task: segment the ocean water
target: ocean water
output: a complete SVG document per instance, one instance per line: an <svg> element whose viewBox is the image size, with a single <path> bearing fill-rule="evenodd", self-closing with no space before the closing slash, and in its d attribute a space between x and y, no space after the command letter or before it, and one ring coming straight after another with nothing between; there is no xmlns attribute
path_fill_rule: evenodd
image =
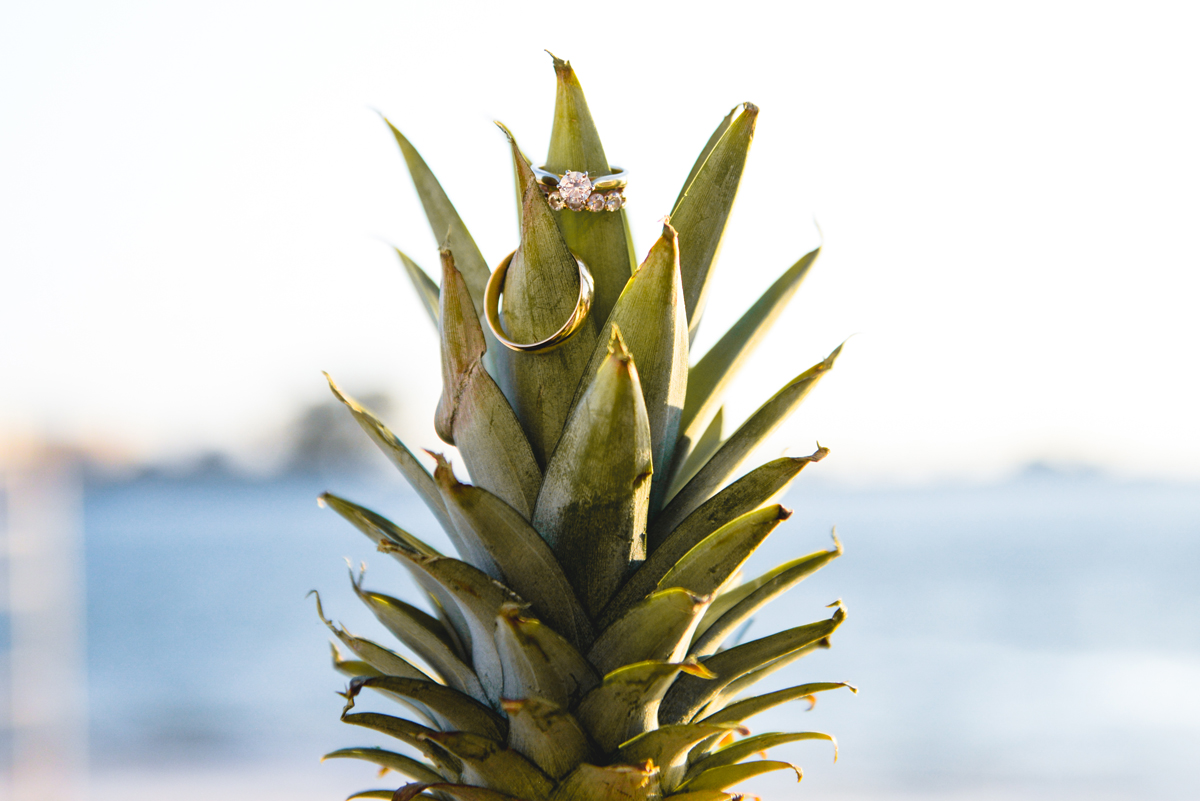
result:
<svg viewBox="0 0 1200 801"><path fill-rule="evenodd" d="M1194 765L1200 752L1200 487L1121 483L1094 476L1031 475L993 486L855 490L824 484L804 474L783 501L796 512L751 559L747 574L827 545L835 524L846 554L759 616L745 636L751 638L829 615L825 605L841 597L850 613L829 650L815 653L764 682L762 692L815 680L850 680L861 692L823 693L812 712L801 702L752 719L755 732L801 728L835 733L841 748L836 765L828 742L801 742L776 749L771 756L803 765L804 782L768 775L745 786L769 798L910 799L1200 799ZM397 778L378 779L366 763L317 761L326 750L386 741L338 722L344 680L329 667L328 635L306 593L319 589L328 614L359 634L389 639L349 590L346 559L368 562L366 585L418 602L406 575L331 511L318 508L315 495L326 488L369 506L447 550L433 520L397 477L351 479L296 478L274 481L148 479L90 487L85 498L90 733L93 798L338 798L365 787L396 786Z"/></svg>

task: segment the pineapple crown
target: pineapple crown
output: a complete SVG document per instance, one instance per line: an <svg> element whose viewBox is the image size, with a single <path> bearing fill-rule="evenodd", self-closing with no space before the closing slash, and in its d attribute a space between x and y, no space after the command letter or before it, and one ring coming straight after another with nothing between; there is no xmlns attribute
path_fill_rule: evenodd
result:
<svg viewBox="0 0 1200 801"><path fill-rule="evenodd" d="M828 643L846 614L839 600L830 618L736 645L754 612L841 554L840 542L739 583L742 564L791 511L772 501L804 467L829 453L775 459L730 482L753 449L787 417L834 364L841 348L788 383L726 438L723 432L722 395L809 271L819 248L794 264L700 360L689 366L689 350L704 311L707 288L754 132L758 108L745 102L725 116L695 162L658 239L638 266L624 208L595 214L554 208L508 129L520 204L520 241L505 276L503 326L515 341L536 342L555 332L574 310L580 290L576 256L589 267L595 282L594 307L582 326L551 353L514 352L500 345L482 319L490 268L422 156L389 121L434 233L443 239L440 286L405 253L396 251L440 336L443 391L434 422L438 436L457 447L474 484L461 483L437 452L433 473L375 416L329 380L332 391L415 489L452 541L458 557L444 555L385 517L330 493L320 499L406 567L427 598L429 612L363 586L362 574L350 576L357 596L421 664L332 623L319 613L335 636L334 667L351 678L342 720L386 734L408 747L412 755L376 748L347 748L326 755L366 760L411 778L403 788L362 792L353 797L408 799L427 796L462 801L605 801L609 799L699 801L735 798L725 790L750 777L776 770L801 770L785 762L749 758L776 744L833 737L817 731L750 735L743 722L770 707L850 685L825 681L743 698L757 682ZM557 96L546 171L608 173L610 166L571 64L556 58ZM352 710L366 687L402 704L405 717Z"/></svg>

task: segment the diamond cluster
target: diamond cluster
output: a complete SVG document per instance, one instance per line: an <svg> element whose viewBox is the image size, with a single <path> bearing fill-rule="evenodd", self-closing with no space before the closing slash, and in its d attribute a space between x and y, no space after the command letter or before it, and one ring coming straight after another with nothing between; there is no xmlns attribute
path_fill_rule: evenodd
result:
<svg viewBox="0 0 1200 801"><path fill-rule="evenodd" d="M616 212L626 204L622 189L614 189L606 193L593 191L593 186L586 172L569 171L564 174L556 188L542 187L547 193L549 205L556 211L565 208L573 211Z"/></svg>

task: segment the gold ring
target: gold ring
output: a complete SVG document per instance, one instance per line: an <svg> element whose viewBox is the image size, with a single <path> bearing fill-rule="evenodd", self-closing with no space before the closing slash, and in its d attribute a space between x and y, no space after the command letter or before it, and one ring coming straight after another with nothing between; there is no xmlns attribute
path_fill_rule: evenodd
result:
<svg viewBox="0 0 1200 801"><path fill-rule="evenodd" d="M580 285L578 301L571 315L561 328L549 337L539 342L528 344L515 343L506 337L499 319L499 303L508 268L516 250L504 258L492 273L487 284L485 294L485 317L492 332L500 343L512 350L520 352L547 352L561 345L581 327L586 319L592 305L594 293L594 279L583 261L573 254L578 267Z"/></svg>

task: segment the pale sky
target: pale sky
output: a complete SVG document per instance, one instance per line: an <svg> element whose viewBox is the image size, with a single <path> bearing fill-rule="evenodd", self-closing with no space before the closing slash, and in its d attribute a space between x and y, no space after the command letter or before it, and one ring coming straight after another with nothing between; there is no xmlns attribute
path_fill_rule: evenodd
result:
<svg viewBox="0 0 1200 801"><path fill-rule="evenodd" d="M493 119L504 120L530 155L545 154L555 89L547 47L576 66L610 158L632 171L628 213L643 256L701 145L731 106L749 99L763 110L696 351L700 354L776 277L824 235L825 252L785 318L738 387L728 410L737 422L790 378L853 334L838 366L767 448L807 453L817 439L834 450L820 470L837 479L910 481L1001 475L1032 459L1080 460L1129 476L1200 478L1197 358L1200 285L1200 7L1187 3L698 3L298 2L114 3L8 3L0 19L0 440L36 436L103 445L145 458L171 457L199 448L250 449L308 403L325 398L322 369L354 393L390 390L410 413L396 424L414 447L437 445L430 423L439 388L434 335L387 244L396 243L432 272L436 249L394 143L372 108L385 112L423 152L493 265L517 243L509 158Z"/></svg>

